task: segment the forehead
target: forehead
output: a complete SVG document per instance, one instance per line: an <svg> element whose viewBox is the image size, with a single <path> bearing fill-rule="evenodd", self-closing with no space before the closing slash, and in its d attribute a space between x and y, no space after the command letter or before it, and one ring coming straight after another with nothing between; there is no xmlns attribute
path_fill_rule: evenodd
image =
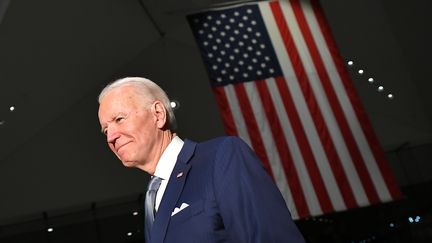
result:
<svg viewBox="0 0 432 243"><path fill-rule="evenodd" d="M99 116L104 115L111 115L106 113L118 112L117 111L137 108L139 105L144 103L141 95L140 97L136 91L135 91L134 87L129 86L119 87L107 92L100 102L99 109Z"/></svg>

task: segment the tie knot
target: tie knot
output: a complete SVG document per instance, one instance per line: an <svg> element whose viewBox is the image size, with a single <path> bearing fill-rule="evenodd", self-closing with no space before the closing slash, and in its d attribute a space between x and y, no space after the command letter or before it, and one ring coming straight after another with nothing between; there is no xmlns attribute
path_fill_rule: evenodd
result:
<svg viewBox="0 0 432 243"><path fill-rule="evenodd" d="M150 181L148 187L148 191L157 191L161 183L161 181L162 179L156 176L153 176Z"/></svg>

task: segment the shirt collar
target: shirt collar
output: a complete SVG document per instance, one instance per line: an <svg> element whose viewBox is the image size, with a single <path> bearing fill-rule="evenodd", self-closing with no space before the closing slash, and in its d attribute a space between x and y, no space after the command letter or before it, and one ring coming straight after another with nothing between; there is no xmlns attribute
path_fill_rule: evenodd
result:
<svg viewBox="0 0 432 243"><path fill-rule="evenodd" d="M161 156L157 164L154 175L159 177L165 180L169 179L177 160L178 155L183 146L184 142L184 141L177 136L175 136L164 151Z"/></svg>

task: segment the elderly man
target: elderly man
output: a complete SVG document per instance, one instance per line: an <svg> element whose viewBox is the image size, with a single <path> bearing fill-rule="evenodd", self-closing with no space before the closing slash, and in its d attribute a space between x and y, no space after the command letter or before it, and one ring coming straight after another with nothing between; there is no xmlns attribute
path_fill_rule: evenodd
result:
<svg viewBox="0 0 432 243"><path fill-rule="evenodd" d="M120 79L106 86L99 95L99 118L102 130L106 136L109 147L126 167L133 167L143 170L152 176L146 196L145 216L146 242L157 243L167 242L180 243L200 243L223 242L239 243L246 242L278 243L285 242L305 242L292 220L285 203L278 189L266 173L257 157L243 141L234 137L222 137L199 143L188 140L183 141L175 133L176 121L167 96L161 88L150 80L136 77Z"/></svg>

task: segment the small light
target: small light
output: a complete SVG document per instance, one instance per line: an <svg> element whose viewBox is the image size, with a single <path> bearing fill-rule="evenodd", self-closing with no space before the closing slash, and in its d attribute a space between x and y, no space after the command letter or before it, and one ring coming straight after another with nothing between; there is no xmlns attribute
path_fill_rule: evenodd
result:
<svg viewBox="0 0 432 243"><path fill-rule="evenodd" d="M364 72L364 70L363 69L359 69L358 72L361 76Z"/></svg>
<svg viewBox="0 0 432 243"><path fill-rule="evenodd" d="M137 216L138 214L137 210L136 212L135 210L133 213L133 216Z"/></svg>
<svg viewBox="0 0 432 243"><path fill-rule="evenodd" d="M380 92L384 90L384 87L383 86L379 86L378 89L379 93Z"/></svg>
<svg viewBox="0 0 432 243"><path fill-rule="evenodd" d="M409 217L408 220L411 224L412 223L414 222L414 219L411 217Z"/></svg>
<svg viewBox="0 0 432 243"><path fill-rule="evenodd" d="M130 236L128 237L132 236L133 233L132 232L128 232L127 235L128 236Z"/></svg>
<svg viewBox="0 0 432 243"><path fill-rule="evenodd" d="M373 83L374 81L374 79L372 77L368 79L369 84L370 83Z"/></svg>
<svg viewBox="0 0 432 243"><path fill-rule="evenodd" d="M10 106L10 108L9 108L11 112L15 110L15 107L14 106Z"/></svg>
<svg viewBox="0 0 432 243"><path fill-rule="evenodd" d="M5 121L4 120L0 120L0 125L4 125L5 123Z"/></svg>
<svg viewBox="0 0 432 243"><path fill-rule="evenodd" d="M390 228L394 228L395 226L395 224L394 223L390 223L389 226Z"/></svg>
<svg viewBox="0 0 432 243"><path fill-rule="evenodd" d="M174 100L173 99L170 103L171 108L174 109L174 110L179 108L180 107L180 103L178 101Z"/></svg>
<svg viewBox="0 0 432 243"><path fill-rule="evenodd" d="M386 96L390 99L393 99L394 98L393 94L389 93L391 94L389 94Z"/></svg>
<svg viewBox="0 0 432 243"><path fill-rule="evenodd" d="M420 222L421 218L420 216L416 216L415 218L415 222Z"/></svg>
<svg viewBox="0 0 432 243"><path fill-rule="evenodd" d="M53 232L53 228L51 227L47 229L47 232Z"/></svg>
<svg viewBox="0 0 432 243"><path fill-rule="evenodd" d="M354 62L350 60L350 61L347 62L348 65L351 66L355 63Z"/></svg>

